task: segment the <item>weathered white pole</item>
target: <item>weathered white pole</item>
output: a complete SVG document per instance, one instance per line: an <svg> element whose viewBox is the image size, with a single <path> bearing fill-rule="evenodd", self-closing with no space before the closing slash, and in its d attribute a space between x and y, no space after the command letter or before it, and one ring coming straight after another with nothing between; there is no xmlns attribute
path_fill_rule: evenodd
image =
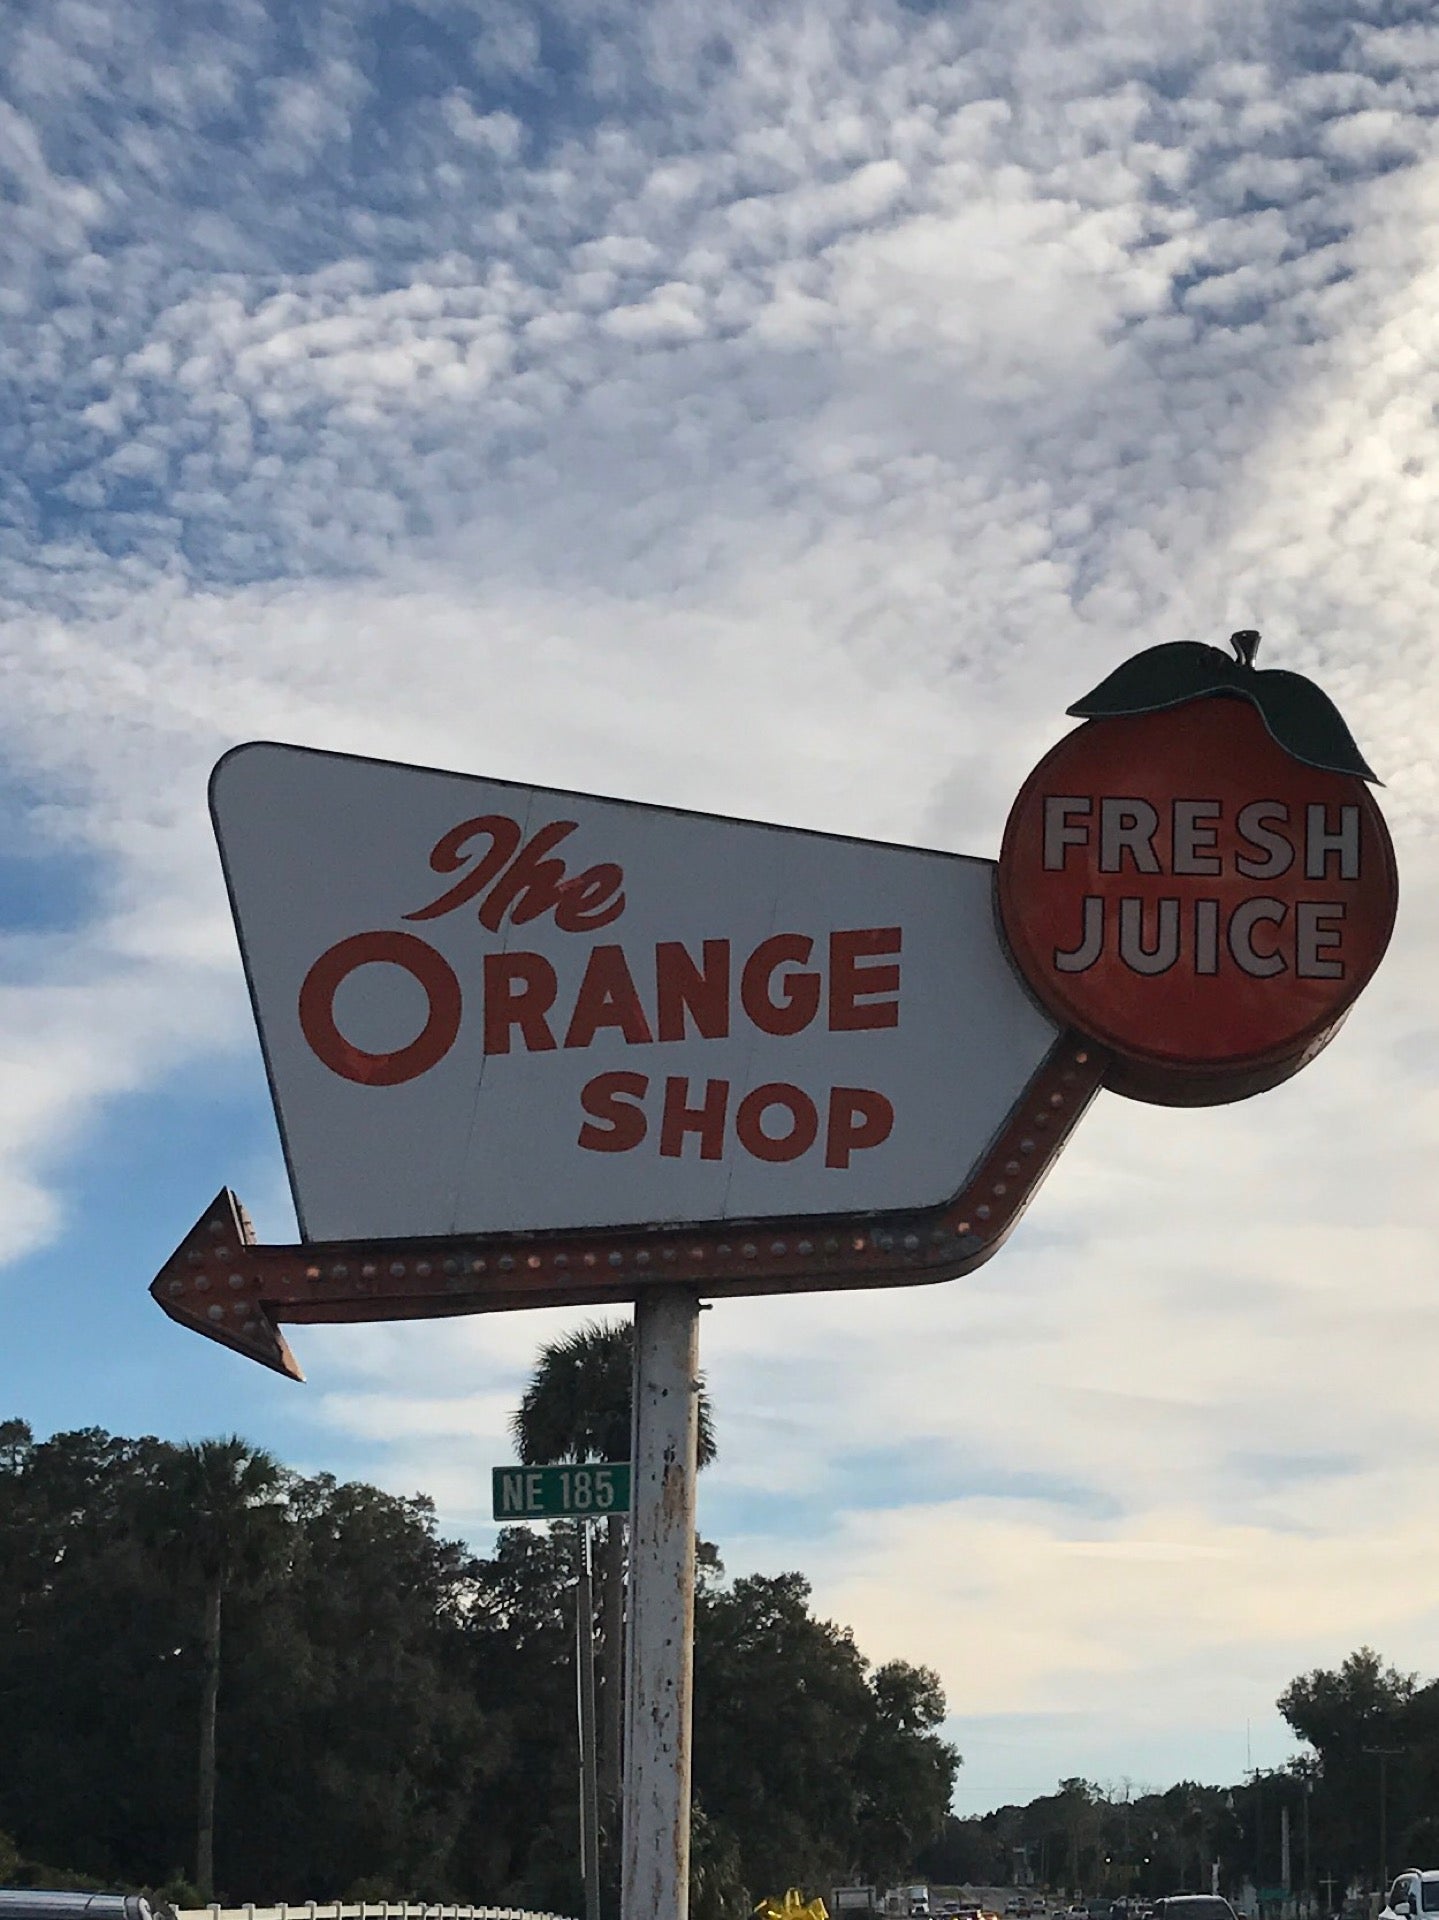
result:
<svg viewBox="0 0 1439 1920"><path fill-rule="evenodd" d="M635 1313L632 1484L621 1920L688 1920L691 1746L698 1409L698 1295L687 1288L656 1285L639 1296Z"/></svg>

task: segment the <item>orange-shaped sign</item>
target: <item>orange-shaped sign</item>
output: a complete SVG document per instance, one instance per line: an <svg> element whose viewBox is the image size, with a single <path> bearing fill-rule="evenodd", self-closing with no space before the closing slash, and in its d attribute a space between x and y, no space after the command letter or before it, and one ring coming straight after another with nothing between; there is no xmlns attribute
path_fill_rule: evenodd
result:
<svg viewBox="0 0 1439 1920"><path fill-rule="evenodd" d="M1298 675L1255 671L1252 643L1234 664L1212 647L1158 647L1128 663L1072 711L1093 716L1057 745L1032 773L1013 807L1004 836L998 883L1003 928L1020 971L1050 1014L1114 1050L1117 1058L1106 1083L1138 1097L1177 1105L1238 1098L1289 1077L1326 1043L1381 960L1392 930L1398 893L1392 845L1356 748L1326 697Z"/></svg>

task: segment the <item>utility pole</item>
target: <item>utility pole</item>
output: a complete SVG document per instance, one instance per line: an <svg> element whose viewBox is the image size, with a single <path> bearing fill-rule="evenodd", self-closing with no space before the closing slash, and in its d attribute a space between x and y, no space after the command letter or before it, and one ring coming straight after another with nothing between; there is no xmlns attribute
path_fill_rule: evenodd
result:
<svg viewBox="0 0 1439 1920"><path fill-rule="evenodd" d="M1363 1752L1380 1760L1379 1888L1381 1892L1387 1890L1389 1882L1388 1863L1388 1846L1387 1765L1390 1758L1401 1757L1405 1749L1398 1747L1391 1748L1365 1747Z"/></svg>
<svg viewBox="0 0 1439 1920"><path fill-rule="evenodd" d="M1131 1778L1125 1777L1123 1781L1124 1793L1122 1812L1122 1889L1127 1897L1130 1889L1130 1861L1131 1857L1130 1834L1130 1801L1132 1786Z"/></svg>
<svg viewBox="0 0 1439 1920"><path fill-rule="evenodd" d="M580 1773L580 1846L586 1920L600 1920L600 1902L593 1587L589 1522L580 1520L577 1530L576 1626L576 1662Z"/></svg>
<svg viewBox="0 0 1439 1920"><path fill-rule="evenodd" d="M1311 1850L1311 1804L1313 1789L1313 1777L1306 1777L1304 1784L1303 1811L1303 1889L1307 1916L1312 1903Z"/></svg>

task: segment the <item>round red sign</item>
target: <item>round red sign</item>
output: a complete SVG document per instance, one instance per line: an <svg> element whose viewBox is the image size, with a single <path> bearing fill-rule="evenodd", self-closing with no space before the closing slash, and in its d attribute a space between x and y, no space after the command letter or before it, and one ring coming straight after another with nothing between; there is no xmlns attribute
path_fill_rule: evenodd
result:
<svg viewBox="0 0 1439 1920"><path fill-rule="evenodd" d="M1011 810L999 862L999 911L1015 963L1051 1015L1113 1050L1118 1060L1106 1083L1136 1097L1175 1105L1235 1099L1287 1078L1325 1045L1380 962L1392 931L1398 894L1392 843L1347 730L1317 688L1293 674L1255 674L1252 643L1238 670L1212 648L1157 648L1131 662L1075 711L1096 714L1059 743L1032 773ZM1313 732L1291 722L1296 686L1323 704L1349 747L1323 742L1326 766L1295 756L1314 745ZM1225 670L1213 689L1182 697L1194 676L1179 675L1180 700L1158 704L1173 687L1175 661L1155 657L1213 655Z"/></svg>

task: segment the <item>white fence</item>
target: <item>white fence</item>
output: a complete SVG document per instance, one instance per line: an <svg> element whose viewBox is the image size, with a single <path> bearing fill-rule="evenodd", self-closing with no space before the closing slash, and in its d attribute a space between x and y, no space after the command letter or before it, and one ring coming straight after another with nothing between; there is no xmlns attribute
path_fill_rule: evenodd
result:
<svg viewBox="0 0 1439 1920"><path fill-rule="evenodd" d="M161 1913L174 1915L174 1920L567 1920L562 1916L507 1907L445 1904L399 1903L320 1903L311 1901L262 1906L249 1903L236 1907L223 1907L218 1903L191 1909L160 1909Z"/></svg>

